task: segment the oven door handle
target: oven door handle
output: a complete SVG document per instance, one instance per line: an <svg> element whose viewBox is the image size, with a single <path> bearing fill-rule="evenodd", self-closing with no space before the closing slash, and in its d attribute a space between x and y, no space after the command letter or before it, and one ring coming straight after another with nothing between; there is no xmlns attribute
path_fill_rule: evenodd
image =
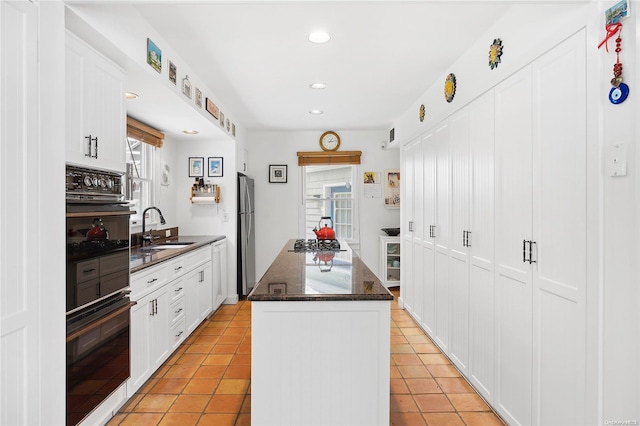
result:
<svg viewBox="0 0 640 426"><path fill-rule="evenodd" d="M100 326L106 322L112 319L118 315L131 309L131 307L137 304L136 300L131 302L117 309L95 321L67 335L66 340L67 343L83 334L84 334Z"/></svg>
<svg viewBox="0 0 640 426"><path fill-rule="evenodd" d="M111 216L109 217L118 216L129 216L136 213L133 211L127 210L125 211L107 211L77 212L67 212L66 215L67 218L73 217L77 218L88 217Z"/></svg>

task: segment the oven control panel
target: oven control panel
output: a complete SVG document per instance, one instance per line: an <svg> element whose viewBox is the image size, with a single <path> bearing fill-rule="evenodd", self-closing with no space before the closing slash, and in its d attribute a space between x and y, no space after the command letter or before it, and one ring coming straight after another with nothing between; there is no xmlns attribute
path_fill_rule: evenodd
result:
<svg viewBox="0 0 640 426"><path fill-rule="evenodd" d="M118 202L124 199L122 192L122 174L114 172L84 168L76 166L67 165L66 170L66 199L69 201L111 201Z"/></svg>

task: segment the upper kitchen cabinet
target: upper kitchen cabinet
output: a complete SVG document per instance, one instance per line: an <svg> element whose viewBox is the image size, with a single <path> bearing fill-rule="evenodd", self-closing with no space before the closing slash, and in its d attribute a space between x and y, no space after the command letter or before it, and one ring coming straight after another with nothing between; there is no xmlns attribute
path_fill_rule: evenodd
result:
<svg viewBox="0 0 640 426"><path fill-rule="evenodd" d="M66 129L67 133L66 162L97 168L124 172L126 168L125 161L125 131L126 115L124 93L125 74L120 68L84 42L67 31L66 40Z"/></svg>
<svg viewBox="0 0 640 426"><path fill-rule="evenodd" d="M237 150L237 170L238 172L246 174L248 171L248 150L240 146Z"/></svg>

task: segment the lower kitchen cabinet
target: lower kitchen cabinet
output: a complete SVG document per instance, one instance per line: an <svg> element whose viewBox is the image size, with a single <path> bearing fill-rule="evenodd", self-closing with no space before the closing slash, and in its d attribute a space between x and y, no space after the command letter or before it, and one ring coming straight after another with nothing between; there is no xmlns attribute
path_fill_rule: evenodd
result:
<svg viewBox="0 0 640 426"><path fill-rule="evenodd" d="M130 398L152 375L184 340L213 311L215 299L214 294L221 295L220 284L221 277L225 276L226 254L224 264L221 263L222 253L209 245L132 274L131 281L132 299L138 303L131 309L131 376L127 386L127 394ZM226 248L226 242L216 246ZM213 280L214 270L217 278Z"/></svg>
<svg viewBox="0 0 640 426"><path fill-rule="evenodd" d="M227 261L227 245L226 238L212 244L212 310L215 311L218 307L224 303L228 295L227 271L226 267Z"/></svg>
<svg viewBox="0 0 640 426"><path fill-rule="evenodd" d="M393 287L400 286L400 237L396 236L380 236L380 278L385 287Z"/></svg>
<svg viewBox="0 0 640 426"><path fill-rule="evenodd" d="M130 378L127 387L129 397L133 395L168 357L170 352L168 328L169 320L169 305L168 286L164 286L139 300L131 310L131 342L130 346L131 360L131 367Z"/></svg>

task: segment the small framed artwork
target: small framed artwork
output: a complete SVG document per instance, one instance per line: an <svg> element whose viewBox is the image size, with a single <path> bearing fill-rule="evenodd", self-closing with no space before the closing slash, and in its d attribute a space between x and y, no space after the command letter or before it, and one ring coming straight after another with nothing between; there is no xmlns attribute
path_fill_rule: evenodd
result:
<svg viewBox="0 0 640 426"><path fill-rule="evenodd" d="M161 73L162 65L162 54L161 49L158 48L153 41L147 38L147 63L159 73Z"/></svg>
<svg viewBox="0 0 640 426"><path fill-rule="evenodd" d="M223 129L224 129L225 125L225 116L223 112L220 112L220 124Z"/></svg>
<svg viewBox="0 0 640 426"><path fill-rule="evenodd" d="M182 80L182 90L183 94L189 98L193 97L192 96L191 85L188 75Z"/></svg>
<svg viewBox="0 0 640 426"><path fill-rule="evenodd" d="M189 157L189 177L204 177L204 157Z"/></svg>
<svg viewBox="0 0 640 426"><path fill-rule="evenodd" d="M177 84L177 69L175 65L172 61L168 60L169 68L169 81L175 85Z"/></svg>
<svg viewBox="0 0 640 426"><path fill-rule="evenodd" d="M206 109L216 120L219 118L220 110L210 98L206 98Z"/></svg>
<svg viewBox="0 0 640 426"><path fill-rule="evenodd" d="M195 104L200 108L202 108L202 94L201 90L196 87L195 90Z"/></svg>
<svg viewBox="0 0 640 426"><path fill-rule="evenodd" d="M281 294L286 294L287 292L287 283L268 283L268 293L276 295Z"/></svg>
<svg viewBox="0 0 640 426"><path fill-rule="evenodd" d="M235 136L236 134L236 128L235 124L232 123L231 130L232 128L232 135Z"/></svg>
<svg viewBox="0 0 640 426"><path fill-rule="evenodd" d="M208 157L208 177L223 177L223 157Z"/></svg>
<svg viewBox="0 0 640 426"><path fill-rule="evenodd" d="M400 169L388 169L384 171L384 202L386 207L391 207L400 208Z"/></svg>
<svg viewBox="0 0 640 426"><path fill-rule="evenodd" d="M269 165L269 183L287 183L287 165Z"/></svg>

